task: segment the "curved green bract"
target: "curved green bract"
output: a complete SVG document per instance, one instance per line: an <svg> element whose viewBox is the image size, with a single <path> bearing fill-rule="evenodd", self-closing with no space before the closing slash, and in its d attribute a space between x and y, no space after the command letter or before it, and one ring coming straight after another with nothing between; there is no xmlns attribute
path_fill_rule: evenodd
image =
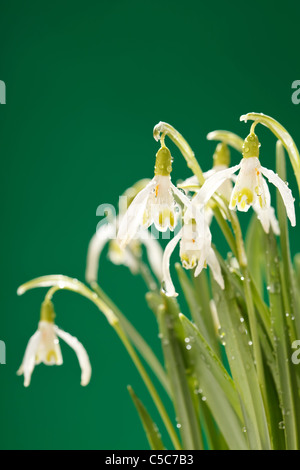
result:
<svg viewBox="0 0 300 470"><path fill-rule="evenodd" d="M211 132L207 135L207 139L210 140L218 140L230 146L239 152L242 153L242 151L244 140L240 137L234 133L224 130L217 130Z"/></svg>
<svg viewBox="0 0 300 470"><path fill-rule="evenodd" d="M281 141L285 148L288 153L295 175L297 181L299 192L300 194L300 157L299 152L295 143L291 136L288 132L281 124L271 117L260 113L250 113L241 116L239 120L246 122L249 120L252 120L256 122L262 124L270 129L277 138Z"/></svg>
<svg viewBox="0 0 300 470"><path fill-rule="evenodd" d="M205 180L200 166L197 160L193 151L187 142L184 138L174 127L167 123L163 122L159 122L153 129L153 136L156 141L164 139L165 136L168 136L179 149L186 161L188 166L191 170L197 177L201 185L203 184Z"/></svg>

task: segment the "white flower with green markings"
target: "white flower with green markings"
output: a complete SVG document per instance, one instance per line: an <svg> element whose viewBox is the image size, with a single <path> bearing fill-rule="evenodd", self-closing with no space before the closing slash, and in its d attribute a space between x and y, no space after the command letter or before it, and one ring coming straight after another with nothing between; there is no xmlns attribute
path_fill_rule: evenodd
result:
<svg viewBox="0 0 300 470"><path fill-rule="evenodd" d="M76 353L81 369L81 385L86 386L90 381L92 369L88 355L84 347L77 339L66 332L58 328L54 323L55 316L52 302L47 300L42 304L41 315L41 319L38 326L38 329L30 339L28 343L22 363L17 373L19 375L24 375L24 386L27 387L30 385L32 374L36 365L43 363L48 366L55 365L63 365L63 360L59 343L59 338L63 339Z"/></svg>
<svg viewBox="0 0 300 470"><path fill-rule="evenodd" d="M264 167L260 164L259 157L259 149L260 145L257 137L254 133L250 133L250 135L245 139L243 147L243 158L239 164L227 169L217 172L205 181L195 198L193 202L205 205L222 184L231 178L240 169L235 185L232 191L229 204L229 208L232 210L236 208L240 211L247 212L251 205L257 213L264 227L277 225L273 217L275 217L272 209L269 189L264 177L277 187L285 206L288 217L293 227L296 223L294 201L291 191L283 180L271 170Z"/></svg>
<svg viewBox="0 0 300 470"><path fill-rule="evenodd" d="M172 158L168 147L162 146L156 155L155 176L145 188L139 192L129 207L120 224L118 235L118 240L121 246L128 244L137 234L141 228L148 228L153 223L158 230L163 232L169 229L173 232L177 223L179 208L174 196L178 198L184 206L188 206L190 203L189 199L172 183L170 175L172 168Z"/></svg>
<svg viewBox="0 0 300 470"><path fill-rule="evenodd" d="M177 295L170 273L170 258L178 243L180 242L180 257L182 265L185 269L191 269L195 268L194 276L197 277L203 269L209 266L216 281L224 290L224 280L222 276L220 265L211 244L212 240L212 236L208 225L205 219L204 208L201 209L193 204L186 212L184 216L184 224L182 228L178 233L168 244L165 250L163 260L163 282L165 293L169 296L176 297Z"/></svg>

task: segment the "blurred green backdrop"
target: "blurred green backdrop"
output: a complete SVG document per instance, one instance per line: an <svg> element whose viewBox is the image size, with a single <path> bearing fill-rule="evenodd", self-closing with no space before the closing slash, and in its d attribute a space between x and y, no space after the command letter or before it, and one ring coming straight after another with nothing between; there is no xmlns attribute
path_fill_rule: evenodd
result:
<svg viewBox="0 0 300 470"><path fill-rule="evenodd" d="M157 419L156 413L142 383L114 333L105 320L87 301L71 293L59 293L56 298L57 324L77 336L87 348L93 365L93 377L89 387L81 389L79 369L75 354L63 344L64 366L54 368L38 367L34 373L31 387L24 390L22 379L15 377L28 340L36 329L43 293L40 289L19 298L15 294L18 285L39 275L60 273L84 279L87 244L97 225L96 207L103 202L117 203L119 193L140 177L152 177L155 151L159 148L152 138L152 127L160 120L170 122L188 139L205 170L210 167L214 144L206 141L206 134L213 129L224 128L245 136L250 127L239 121L239 115L250 111L263 112L278 119L300 144L300 107L291 103L291 83L300 77L298 38L300 6L289 0L277 8L273 2L209 2L168 0L88 1L82 2L2 1L0 9L0 77L7 85L7 104L0 107L1 205L1 290L0 339L5 341L7 349L7 365L0 365L1 400L0 405L0 448L5 449L90 449L141 449L149 447L126 389L126 384L131 384ZM110 265L104 257L100 277L103 286L159 353L160 349L154 317L144 304L144 286L141 280L133 278L127 270ZM263 128L256 129L262 143L262 161L273 169L275 139ZM174 179L190 176L183 160L174 149ZM297 227L292 233L292 244L295 251L300 231Z"/></svg>

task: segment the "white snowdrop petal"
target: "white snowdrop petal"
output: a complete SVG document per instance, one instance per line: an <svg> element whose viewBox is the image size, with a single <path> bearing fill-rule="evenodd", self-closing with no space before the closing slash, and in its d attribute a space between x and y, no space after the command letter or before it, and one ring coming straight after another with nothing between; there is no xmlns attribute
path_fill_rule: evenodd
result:
<svg viewBox="0 0 300 470"><path fill-rule="evenodd" d="M188 178L177 186L187 192L188 191L197 191L200 189L200 185L198 179L194 174L193 176ZM204 176L205 178L205 173Z"/></svg>
<svg viewBox="0 0 300 470"><path fill-rule="evenodd" d="M123 249L123 253L122 253L121 257L120 254L116 253L111 249L108 253L108 257L110 261L117 265L123 265L129 268L129 269L133 275L136 275L139 271L139 263L137 257L135 256L130 248L130 244Z"/></svg>
<svg viewBox="0 0 300 470"><path fill-rule="evenodd" d="M99 228L92 238L89 244L88 250L86 272L86 281L89 283L97 281L98 277L99 260L101 255L102 250L108 241L116 236L116 225L113 223L107 223Z"/></svg>
<svg viewBox="0 0 300 470"><path fill-rule="evenodd" d="M90 381L92 370L88 354L83 346L78 340L77 338L62 330L55 326L55 330L57 335L67 343L75 352L77 356L81 370L81 385L86 387Z"/></svg>
<svg viewBox="0 0 300 470"><path fill-rule="evenodd" d="M271 226L274 234L278 236L280 235L280 230L279 223L276 217L274 208L272 207L271 206L269 210L270 212L269 217Z"/></svg>
<svg viewBox="0 0 300 470"><path fill-rule="evenodd" d="M197 277L202 271L205 266L207 260L206 259L206 253L205 255L203 248L201 251L200 258L199 258L197 266L195 270L194 277Z"/></svg>
<svg viewBox="0 0 300 470"><path fill-rule="evenodd" d="M26 348L24 358L20 367L16 374L20 375L24 374L24 386L27 387L30 385L31 378L35 365L35 358L38 347L41 339L41 335L40 331L36 331L29 341Z"/></svg>
<svg viewBox="0 0 300 470"><path fill-rule="evenodd" d="M159 281L163 280L162 279L162 270L163 250L158 240L147 230L140 231L140 240L145 246L150 266L153 272Z"/></svg>
<svg viewBox="0 0 300 470"><path fill-rule="evenodd" d="M130 240L133 239L142 223L144 212L146 208L149 196L156 185L156 180L152 179L148 185L144 189L140 191L130 205L126 213L122 218L117 236L117 239L122 247L129 243Z"/></svg>
<svg viewBox="0 0 300 470"><path fill-rule="evenodd" d="M185 206L189 206L190 204L190 200L184 193L171 183L171 188L174 193Z"/></svg>
<svg viewBox="0 0 300 470"><path fill-rule="evenodd" d="M213 195L218 189L226 180L231 178L234 173L241 167L241 162L240 164L224 170L217 172L207 179L193 200L194 203L199 204L207 204L207 203Z"/></svg>
<svg viewBox="0 0 300 470"><path fill-rule="evenodd" d="M253 210L256 212L258 220L259 220L263 228L264 232L268 234L269 233L270 225L270 220L269 213L268 209L262 209L259 204L253 204Z"/></svg>
<svg viewBox="0 0 300 470"><path fill-rule="evenodd" d="M261 171L264 176L273 184L277 187L278 191L279 191L283 201L286 208L287 215L290 220L292 226L296 226L296 221L294 203L294 199L291 191L283 180L276 174L272 170L262 167L261 166Z"/></svg>
<svg viewBox="0 0 300 470"><path fill-rule="evenodd" d="M182 228L173 239L172 238L166 247L164 252L162 265L162 269L164 288L165 292L167 296L174 297L178 296L171 278L170 269L170 258L172 254L182 235Z"/></svg>
<svg viewBox="0 0 300 470"><path fill-rule="evenodd" d="M222 274L220 265L216 255L213 249L211 248L207 257L207 263L211 270L212 270L213 276L215 280L223 290L225 287L224 280Z"/></svg>

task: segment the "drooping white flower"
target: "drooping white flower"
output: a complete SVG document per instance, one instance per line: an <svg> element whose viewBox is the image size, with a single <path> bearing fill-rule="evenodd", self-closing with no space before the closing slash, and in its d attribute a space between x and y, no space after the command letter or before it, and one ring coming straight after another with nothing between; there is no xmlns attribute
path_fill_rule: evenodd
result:
<svg viewBox="0 0 300 470"><path fill-rule="evenodd" d="M209 266L217 283L224 289L224 281L219 263L211 244L212 236L204 215L204 208L201 210L197 207L193 205L186 212L184 218L184 224L182 228L178 233L168 244L165 250L163 260L163 282L166 295L174 297L178 295L173 284L170 272L170 258L176 246L180 241L180 256L182 264L185 269L190 269L195 268L195 277L199 275L204 267Z"/></svg>
<svg viewBox="0 0 300 470"><path fill-rule="evenodd" d="M280 234L279 224L276 218L274 209L271 205L271 198L269 189L265 180L262 176L260 183L262 184L264 197L266 203L264 208L262 207L260 199L257 197L253 203L253 209L257 215L265 232L269 234L270 226L276 235ZM225 170L228 169L229 160L228 149L224 143L220 143L217 147L213 157L214 161L213 168L203 174L205 180L207 180L216 174ZM233 193L233 182L236 183L235 190L241 186L241 182L238 182L235 174L231 174L231 176L222 183L217 189L217 193L222 196L228 201L232 201ZM199 192L200 186L196 176L192 176L180 184L179 187L187 191ZM205 207L205 217L208 224L210 225L213 215L213 211L208 203ZM239 210L247 210L242 208Z"/></svg>
<svg viewBox="0 0 300 470"><path fill-rule="evenodd" d="M275 224L273 213L271 206L270 195L268 187L264 177L277 187L285 206L288 217L293 227L296 223L294 204L294 199L291 191L286 184L280 177L271 170L261 166L259 159L259 143L256 134L250 134L245 141L243 149L243 157L241 161L238 165L232 167L216 173L206 180L202 187L194 199L195 203L206 204L212 196L224 182L232 177L234 173L240 170L234 187L231 195L229 208L233 210L236 206L238 210L246 212L251 205L258 213L260 220L265 222L265 226ZM263 215L261 211L267 211Z"/></svg>
<svg viewBox="0 0 300 470"><path fill-rule="evenodd" d="M171 181L170 174L172 170L172 158L169 150L165 147L161 147L156 156L155 176L145 188L139 192L129 207L120 224L118 235L118 239L121 246L128 244L137 234L140 228L147 228L153 224L159 231L174 230L177 222L178 212L178 206L174 198L174 194L184 205L189 206L189 200Z"/></svg>
<svg viewBox="0 0 300 470"><path fill-rule="evenodd" d="M92 369L87 352L81 343L74 337L60 329L51 321L42 320L39 322L38 329L30 339L28 343L22 363L17 373L19 375L24 375L24 386L27 387L30 385L32 374L36 365L43 363L46 365L62 365L63 361L58 337L64 340L76 353L81 369L81 385L86 386L90 381Z"/></svg>
<svg viewBox="0 0 300 470"><path fill-rule="evenodd" d="M113 264L127 266L133 274L138 274L140 267L140 262L142 255L141 243L145 246L150 266L153 272L160 282L162 278L162 260L163 252L159 243L151 233L147 230L139 230L137 238L132 240L125 246L120 244L116 237L116 232L119 225L119 220L123 220L120 215L112 219L107 223L103 224L97 231L91 240L89 246L88 251L86 271L86 278L87 282L92 283L97 281L98 277L99 262L101 254L106 244L109 243L108 257Z"/></svg>

